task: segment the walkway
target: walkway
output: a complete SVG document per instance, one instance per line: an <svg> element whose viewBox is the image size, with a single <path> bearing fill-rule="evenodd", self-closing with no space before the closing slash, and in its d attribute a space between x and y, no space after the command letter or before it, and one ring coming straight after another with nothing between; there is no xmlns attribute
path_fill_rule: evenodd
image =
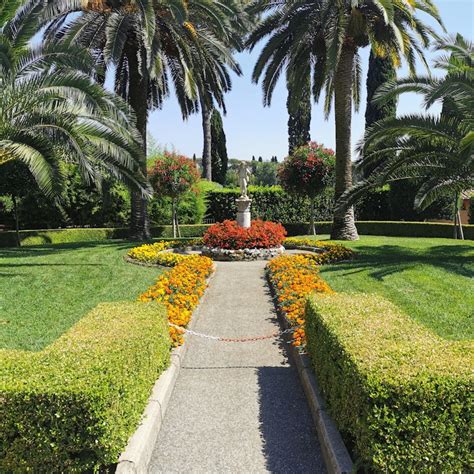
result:
<svg viewBox="0 0 474 474"><path fill-rule="evenodd" d="M150 467L150 473L194 472L199 473L228 472L325 473L324 465L309 410L295 368L289 363L284 345L280 340L268 340L246 344L224 343L190 336L188 351L167 411ZM274 308L264 276L265 262L218 263L217 272L201 304L194 330L208 334L229 337L239 337L271 334L278 327Z"/></svg>

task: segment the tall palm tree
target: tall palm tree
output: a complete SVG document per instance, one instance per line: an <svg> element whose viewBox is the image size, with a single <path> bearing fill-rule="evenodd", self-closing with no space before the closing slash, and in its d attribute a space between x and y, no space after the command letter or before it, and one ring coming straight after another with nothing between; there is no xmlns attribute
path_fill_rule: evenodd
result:
<svg viewBox="0 0 474 474"><path fill-rule="evenodd" d="M203 149L202 158L204 178L212 182L213 177L212 162L212 145L211 122L215 107L219 107L226 113L224 95L231 90L232 86L229 69L240 76L242 72L233 55L233 51L242 49L243 45L241 39L248 29L248 23L246 11L239 2L232 0L224 4L220 2L210 2L205 10L199 3L189 3L189 17L194 19L194 24L200 26L190 38L192 49L194 53L193 61L194 65L193 71L197 87L202 118L203 136ZM213 7L214 14L209 16L209 6Z"/></svg>
<svg viewBox="0 0 474 474"><path fill-rule="evenodd" d="M60 194L62 177L59 162L64 161L75 162L86 181L100 184L101 171L104 167L143 194L145 187L145 177L139 170L138 164L142 158L141 140L133 124L134 118L125 102L113 94L107 93L90 75L93 62L89 53L73 48L65 48L60 45L31 47L27 46L36 31L33 27L35 19L29 10L22 10L14 19L4 25L0 33L0 165L15 160L22 162L26 165L42 190L48 195L56 197Z"/></svg>
<svg viewBox="0 0 474 474"><path fill-rule="evenodd" d="M446 75L442 78L426 77L416 77L389 83L378 91L376 97L379 104L392 100L403 93L414 92L424 95L424 104L427 109L437 102L442 103L443 107L440 116L417 114L381 120L366 131L365 139L360 146L364 158L360 166L364 168L376 166L368 179L359 183L343 196L341 203L342 207L354 202L372 188L396 181L409 179L417 182L418 190L414 203L415 208L424 209L442 195L450 195L454 197L456 212L459 193L474 187L474 94L474 45L459 35L456 39L440 40L435 47L448 53L435 62L435 66L445 71ZM379 155L392 157L379 163Z"/></svg>
<svg viewBox="0 0 474 474"><path fill-rule="evenodd" d="M261 8L273 9L256 29L253 43L264 37L271 36L259 57L253 76L257 80L263 75L264 100L268 101L285 66L296 82L306 80L309 68L313 74L313 96L318 100L323 88L326 90L325 109L327 116L334 100L336 139L336 172L335 195L337 200L352 184L352 167L351 144L352 112L353 105L358 109L360 97L360 64L359 49L370 45L376 56L389 57L395 65L399 65L403 56L407 60L410 70L414 72L416 52L423 59L423 47L427 46L433 32L415 16L415 6L440 21L438 13L431 0L422 0L416 4L403 0L389 0L381 2L376 0L361 0L357 2L350 0L318 0L270 1L260 0ZM335 208L331 237L335 239L353 240L358 238L353 209ZM293 48L292 57L308 58L303 61L293 63L288 68L288 52Z"/></svg>
<svg viewBox="0 0 474 474"><path fill-rule="evenodd" d="M220 2L213 0L130 0L48 0L42 16L47 20L53 20L47 32L47 38L59 38L68 44L78 44L93 51L98 64L115 66L115 87L117 92L130 103L136 114L137 124L146 151L147 122L149 111L161 106L164 98L170 93L169 81L172 81L184 117L198 110L198 85L202 80L200 76L220 54L225 48L214 33L220 28L224 33L228 25L222 22L228 9ZM135 238L147 238L149 234L146 201L136 193L132 193L132 232ZM222 71L213 69L211 74L208 70L205 78L213 88L223 82ZM71 22L66 21L72 12L83 12ZM146 172L146 159L142 164L142 171ZM37 3L41 0L28 0Z"/></svg>
<svg viewBox="0 0 474 474"><path fill-rule="evenodd" d="M243 46L242 38L250 28L248 15L245 6L245 2L230 0L225 3L219 2L209 2L214 5L215 15L209 16L208 8L204 9L199 3L189 3L189 15L197 26L196 33L191 38L194 53L194 70L199 97L199 103L202 117L203 137L203 151L202 155L203 171L203 177L209 181L213 180L212 159L212 144L211 123L215 107L221 108L225 115L226 111L224 95L230 91L232 86L229 70L240 76L242 73L240 67L233 57L233 52L242 50Z"/></svg>

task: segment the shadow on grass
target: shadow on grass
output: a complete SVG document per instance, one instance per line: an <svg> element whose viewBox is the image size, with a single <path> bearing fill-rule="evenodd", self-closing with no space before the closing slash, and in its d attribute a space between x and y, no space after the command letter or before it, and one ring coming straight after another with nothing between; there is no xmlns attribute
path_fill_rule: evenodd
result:
<svg viewBox="0 0 474 474"><path fill-rule="evenodd" d="M13 263L8 263L6 264L0 264L0 268L18 268L27 267L25 268L34 267L69 267L73 266L78 267L92 267L107 266L99 263L19 263L21 264Z"/></svg>
<svg viewBox="0 0 474 474"><path fill-rule="evenodd" d="M32 246L0 248L0 258L23 258L40 257L75 250L101 248L105 249L109 248L113 248L124 251L138 245L142 245L147 242L136 242L124 240L110 240L106 241L95 241L87 242L65 243Z"/></svg>
<svg viewBox="0 0 474 474"><path fill-rule="evenodd" d="M332 271L345 272L342 276L368 271L368 275L377 280L381 281L386 277L420 265L428 265L440 268L450 273L469 278L474 278L474 256L473 247L465 245L451 246L447 245L435 246L424 249L415 249L391 245L383 245L381 246L357 246L355 250L357 254L356 258L350 262L333 265L326 267Z"/></svg>

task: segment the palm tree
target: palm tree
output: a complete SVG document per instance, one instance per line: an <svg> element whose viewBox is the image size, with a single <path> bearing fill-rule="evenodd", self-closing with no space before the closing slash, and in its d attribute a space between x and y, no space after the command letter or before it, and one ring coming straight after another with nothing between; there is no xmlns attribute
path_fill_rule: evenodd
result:
<svg viewBox="0 0 474 474"><path fill-rule="evenodd" d="M72 48L65 48L60 45L32 47L27 46L36 31L33 27L35 20L28 9L20 11L16 18L5 24L0 33L0 142L0 165L16 160L25 164L43 191L48 195L58 198L61 188L62 176L60 162L67 161L76 163L86 181L100 185L102 170L107 169L116 176L143 193L145 189L145 176L140 173L138 165L142 157L140 137L133 125L134 118L125 102L114 95L107 92L89 76L92 69L92 58L87 52Z"/></svg>
<svg viewBox="0 0 474 474"><path fill-rule="evenodd" d="M388 83L375 95L379 104L392 100L403 93L414 92L424 95L424 104L427 109L439 101L443 106L440 116L417 114L381 120L368 129L360 149L364 157L361 163L362 168L370 167L379 162L379 155L390 156L377 166L368 179L359 183L342 197L341 208L354 202L372 188L403 179L415 180L418 184L418 191L414 201L415 208L424 209L438 198L444 195L454 196L455 208L455 220L458 213L458 200L460 193L474 186L474 82L474 45L459 35L456 39L440 40L436 46L437 50L442 50L448 53L436 61L435 66L447 72L443 78L423 77L410 78Z"/></svg>
<svg viewBox="0 0 474 474"><path fill-rule="evenodd" d="M226 113L224 95L231 90L232 84L228 70L232 71L239 76L243 73L233 57L233 51L240 51L243 47L241 38L249 30L249 19L243 3L233 0L224 4L220 2L209 2L215 13L209 17L209 6L205 9L198 3L189 3L189 16L193 19L196 26L195 34L190 37L192 47L195 54L194 61L194 70L199 97L199 103L202 117L203 137L203 151L202 155L203 177L209 181L213 180L212 157L212 137L211 128L212 118L216 106L222 109Z"/></svg>
<svg viewBox="0 0 474 474"><path fill-rule="evenodd" d="M0 0L0 27L1 27L14 16L18 8L21 6L22 0Z"/></svg>
<svg viewBox="0 0 474 474"><path fill-rule="evenodd" d="M263 75L264 100L268 102L278 79L286 66L295 84L308 79L308 68L313 74L313 94L317 102L324 86L326 92L325 111L328 116L334 99L336 138L336 169L335 198L339 198L352 184L351 130L353 105L358 109L360 97L360 64L359 49L370 45L377 56L388 57L397 66L403 57L407 60L410 70L414 71L416 53L423 58L422 47L426 47L433 32L415 16L415 6L405 0L389 0L382 2L374 0L362 0L355 2L348 0L331 1L327 0L262 1L261 8L273 9L257 28L253 42L270 35L270 37L259 58L253 76L257 80ZM358 238L352 207L342 210L339 206L335 211L331 236L335 239L353 240ZM431 0L421 0L416 6L440 21L438 13ZM302 57L303 61L288 63L288 52L292 50L291 57Z"/></svg>
<svg viewBox="0 0 474 474"><path fill-rule="evenodd" d="M149 111L161 107L164 99L170 92L169 82L172 81L184 118L198 110L198 86L204 76L212 87L211 95L217 85L223 83L222 70L209 69L213 61L226 49L214 33L219 30L216 25L225 33L228 24L222 23L226 11L230 11L223 3L212 0L128 0L63 0L57 1L47 0L47 6L43 10L44 20L53 20L47 32L47 37L88 48L94 53L98 64L115 66L115 87L117 92L130 103L136 115L138 128L142 136L143 146L146 151L147 122ZM142 239L149 237L149 227L147 213L147 202L136 193L132 193L132 233L135 238ZM83 13L71 22L67 21L68 15L79 10ZM142 172L146 172L146 160L142 160ZM28 0L37 4L42 0Z"/></svg>

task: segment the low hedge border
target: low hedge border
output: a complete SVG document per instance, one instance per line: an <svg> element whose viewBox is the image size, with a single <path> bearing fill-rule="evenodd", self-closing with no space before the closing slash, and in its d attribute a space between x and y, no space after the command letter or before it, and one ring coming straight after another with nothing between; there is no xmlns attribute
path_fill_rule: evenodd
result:
<svg viewBox="0 0 474 474"><path fill-rule="evenodd" d="M128 239L130 230L124 228L108 229L88 228L75 229L31 230L20 231L20 239L23 246L31 246L55 244L104 241L114 239ZM453 225L444 223L408 222L358 221L357 226L360 235L378 235L408 237L453 238ZM202 237L210 225L180 225L181 234L183 238ZM309 224L305 223L297 224L283 224L289 236L304 235L308 233ZM151 228L152 238L173 239L172 226L161 226ZM16 234L12 231L0 232L0 247L16 247ZM316 227L317 234L329 234L331 229L331 222L317 222ZM467 240L474 240L474 225L463 225L464 235Z"/></svg>
<svg viewBox="0 0 474 474"><path fill-rule="evenodd" d="M129 229L125 228L73 228L71 229L31 230L20 231L20 240L22 246L31 246L86 242L97 242L118 239L125 239L129 238ZM208 228L208 225L181 225L180 230L182 238L201 237ZM152 238L172 239L173 235L172 226L151 227L151 232ZM0 247L16 247L16 233L12 231L0 232Z"/></svg>
<svg viewBox="0 0 474 474"><path fill-rule="evenodd" d="M0 418L2 425L0 436L0 472L83 472L114 464L140 420L155 381L169 364L171 344L164 306L152 303L125 302L100 304L66 333L40 353L0 351L2 369L0 375Z"/></svg>
<svg viewBox="0 0 474 474"><path fill-rule="evenodd" d="M356 225L360 235L378 235L383 236L406 237L446 238L453 238L454 232L454 228L453 224L445 223L417 222L393 221L357 221ZM308 235L309 224L303 223L298 224L284 224L289 236ZM332 222L318 222L316 225L316 230L318 234L330 234ZM464 237L468 240L474 240L474 225L463 225Z"/></svg>
<svg viewBox="0 0 474 474"><path fill-rule="evenodd" d="M472 374L472 359L473 343L444 341L412 320L391 303L377 295L356 294L315 295L309 299L306 309L307 348L311 356L317 379L331 414L341 432L363 466L377 472L467 472L472 470L472 420L474 416L474 378Z"/></svg>

